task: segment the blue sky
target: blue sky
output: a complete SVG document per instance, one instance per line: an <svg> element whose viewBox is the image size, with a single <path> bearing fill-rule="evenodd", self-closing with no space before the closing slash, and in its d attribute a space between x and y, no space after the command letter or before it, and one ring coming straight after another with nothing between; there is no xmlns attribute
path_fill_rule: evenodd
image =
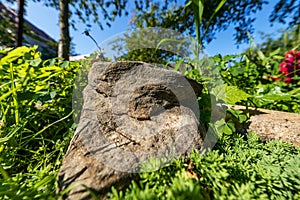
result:
<svg viewBox="0 0 300 200"><path fill-rule="evenodd" d="M34 3L30 0L26 9L26 14L25 18L48 34L57 41L59 40L58 11L53 8L46 8L43 4L39 3ZM206 48L207 54L214 55L220 53L223 55L242 52L244 50L250 45L248 44L241 45L238 49L234 43L232 34L234 30L231 26L227 31L221 32L216 34L216 39L211 42ZM265 33L272 33L277 34L278 29L285 27L280 24L275 23L272 28L269 22L268 18L274 6L277 1L272 0L270 4L264 6L263 10L258 12L255 16L256 16L256 20L254 24L255 30L253 37L255 42L259 43L262 41L258 32L262 31ZM120 33L129 29L128 23L130 19L131 13L127 17L117 18L115 22L113 22L111 28L104 26L104 31L102 31L96 24L92 26L90 34L94 37L97 42L100 43L112 36L116 34ZM72 41L75 45L75 49L76 53L81 54L88 54L93 52L96 48L96 47L92 40L83 34L81 33L85 30L86 26L81 23L77 23L76 26L78 30L76 31L71 28L71 33ZM129 1L129 8L133 8L133 1Z"/></svg>

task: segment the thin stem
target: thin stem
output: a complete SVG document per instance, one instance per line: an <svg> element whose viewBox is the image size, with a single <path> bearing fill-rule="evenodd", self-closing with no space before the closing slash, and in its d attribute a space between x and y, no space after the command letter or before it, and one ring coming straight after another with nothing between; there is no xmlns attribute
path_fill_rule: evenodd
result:
<svg viewBox="0 0 300 200"><path fill-rule="evenodd" d="M20 124L19 123L19 106L17 98L17 93L14 80L14 76L13 65L11 62L10 67L10 72L11 82L11 86L13 101L14 108L15 120L16 125Z"/></svg>
<svg viewBox="0 0 300 200"><path fill-rule="evenodd" d="M87 30L83 32L85 35L92 39L92 40L96 45L100 52L100 54L102 50L101 49L96 40L91 36Z"/></svg>

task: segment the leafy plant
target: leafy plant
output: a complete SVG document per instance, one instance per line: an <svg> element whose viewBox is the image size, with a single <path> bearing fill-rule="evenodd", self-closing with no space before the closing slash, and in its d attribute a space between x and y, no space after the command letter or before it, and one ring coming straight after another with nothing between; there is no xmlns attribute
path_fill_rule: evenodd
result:
<svg viewBox="0 0 300 200"><path fill-rule="evenodd" d="M225 83L229 86L234 86L248 94L247 100L243 99L239 104L270 109L299 113L300 104L297 85L296 82L289 84L283 82L277 81L274 82L274 77L278 77L278 73L282 67L282 71L286 71L286 61L282 63L283 57L279 55L280 49L276 49L267 56L261 51L258 49L251 49L246 54L234 55L229 55L223 56L218 55L213 57L215 61L215 66L220 69L220 73ZM293 55L295 65L293 65L294 73L288 73L289 76L284 79L287 80L292 75L296 81L298 76L294 76L297 71L297 61L296 51ZM238 98L240 95L236 94ZM292 61L291 57L288 58Z"/></svg>
<svg viewBox="0 0 300 200"><path fill-rule="evenodd" d="M72 90L75 77L81 63L64 62L54 59L43 61L39 52L36 52L36 48L21 47L12 50L2 51L2 56L0 62L0 118L1 122L0 129L0 173L1 175L0 196L4 198L24 198L55 198L56 181L55 181L62 159L75 128L71 117L72 113Z"/></svg>

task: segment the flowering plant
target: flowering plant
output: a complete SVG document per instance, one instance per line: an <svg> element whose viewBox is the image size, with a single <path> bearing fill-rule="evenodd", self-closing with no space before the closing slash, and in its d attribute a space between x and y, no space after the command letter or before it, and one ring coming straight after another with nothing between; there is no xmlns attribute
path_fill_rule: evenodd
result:
<svg viewBox="0 0 300 200"><path fill-rule="evenodd" d="M295 76L300 76L300 51L290 50L291 51L287 52L284 58L284 61L280 63L279 67L280 67L279 73L286 78L283 79L284 83L285 82L288 84L293 83L295 84L299 81L295 79L297 77ZM270 77L274 80L282 80L276 77Z"/></svg>

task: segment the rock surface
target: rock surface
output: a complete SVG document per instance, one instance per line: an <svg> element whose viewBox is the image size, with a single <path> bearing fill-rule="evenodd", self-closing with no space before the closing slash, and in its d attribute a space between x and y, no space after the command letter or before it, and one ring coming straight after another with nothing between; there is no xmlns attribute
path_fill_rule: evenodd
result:
<svg viewBox="0 0 300 200"><path fill-rule="evenodd" d="M249 108L250 110L250 124L246 127L242 127L248 131L252 131L259 135L263 141L276 140L281 140L292 144L295 146L300 146L300 114L291 113L271 110L263 109L258 108L258 109L253 108ZM247 109L243 106L229 106L232 108L245 111Z"/></svg>
<svg viewBox="0 0 300 200"><path fill-rule="evenodd" d="M88 83L83 92L84 105L81 111L80 121L65 157L58 178L59 185L58 192L71 186L72 188L64 197L68 199L91 199L92 192L103 199L112 186L120 190L132 180L137 177L137 172L148 171L161 167L175 157L185 154L192 148L199 148L203 142L199 133L199 111L195 93L201 92L201 86L192 81L185 78L179 73L169 70L156 67L140 62L118 62L116 63L94 63L88 77ZM153 157L161 159L160 165L151 168L143 163ZM86 188L91 188L89 192Z"/></svg>

